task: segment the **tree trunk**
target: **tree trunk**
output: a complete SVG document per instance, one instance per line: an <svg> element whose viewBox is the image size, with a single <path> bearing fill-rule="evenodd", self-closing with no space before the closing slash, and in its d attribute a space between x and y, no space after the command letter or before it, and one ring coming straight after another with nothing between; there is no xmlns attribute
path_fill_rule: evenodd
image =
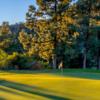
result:
<svg viewBox="0 0 100 100"><path fill-rule="evenodd" d="M100 56L98 59L98 68L100 71Z"/></svg>
<svg viewBox="0 0 100 100"><path fill-rule="evenodd" d="M56 54L54 54L52 58L53 64L53 69L56 69L57 67L57 63L56 59L57 61Z"/></svg>
<svg viewBox="0 0 100 100"><path fill-rule="evenodd" d="M100 71L100 48L98 48L98 52L97 59L97 69L99 69Z"/></svg>
<svg viewBox="0 0 100 100"><path fill-rule="evenodd" d="M87 58L86 49L83 55L83 69L86 69L87 62Z"/></svg>
<svg viewBox="0 0 100 100"><path fill-rule="evenodd" d="M97 69L99 69L100 71L100 44L97 49ZM100 39L100 33L99 35L100 31L98 31L97 36L97 40L99 43Z"/></svg>
<svg viewBox="0 0 100 100"><path fill-rule="evenodd" d="M54 48L54 54L52 56L53 69L56 69L57 67L57 54L56 56L57 48L57 40L56 33L56 29L55 29L54 42L54 46L55 50ZM57 0L55 0L55 7L54 8L56 16L56 19L55 22L57 26L57 4L58 4Z"/></svg>

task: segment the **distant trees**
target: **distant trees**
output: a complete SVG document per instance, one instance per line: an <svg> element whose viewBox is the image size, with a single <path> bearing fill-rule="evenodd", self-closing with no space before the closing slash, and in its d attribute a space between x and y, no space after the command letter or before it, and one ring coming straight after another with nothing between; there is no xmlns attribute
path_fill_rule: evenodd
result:
<svg viewBox="0 0 100 100"><path fill-rule="evenodd" d="M11 40L11 32L9 27L9 23L7 22L3 22L1 27L0 30L0 48L4 49L8 48L12 41Z"/></svg>

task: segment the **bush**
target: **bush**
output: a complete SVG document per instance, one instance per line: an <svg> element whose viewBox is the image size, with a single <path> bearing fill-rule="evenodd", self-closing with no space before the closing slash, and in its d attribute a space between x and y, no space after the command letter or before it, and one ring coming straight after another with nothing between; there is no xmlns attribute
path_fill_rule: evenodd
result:
<svg viewBox="0 0 100 100"><path fill-rule="evenodd" d="M30 65L34 60L34 58L32 57L27 56L29 55L23 54L18 54L17 59L13 62L13 66L15 66L16 67L17 65L17 69L30 69L31 66Z"/></svg>
<svg viewBox="0 0 100 100"><path fill-rule="evenodd" d="M44 68L44 67L41 63L37 62L33 62L30 67L31 69L36 70L40 70Z"/></svg>
<svg viewBox="0 0 100 100"><path fill-rule="evenodd" d="M17 59L17 55L18 55L15 51L14 53L10 55L5 52L2 50L0 50L0 69L6 69L15 68L11 66L13 66L12 63L13 61Z"/></svg>
<svg viewBox="0 0 100 100"><path fill-rule="evenodd" d="M19 69L17 70L25 69L23 70L28 69L34 69L34 70L38 69L42 69L47 68L45 69L49 68L48 65L49 64L45 61L41 60L38 59L37 61L37 59L34 55L33 58L31 55L31 57L26 54L20 54L15 52L12 54L7 54L5 51L1 50L0 51L0 69L8 69L6 70L13 69Z"/></svg>

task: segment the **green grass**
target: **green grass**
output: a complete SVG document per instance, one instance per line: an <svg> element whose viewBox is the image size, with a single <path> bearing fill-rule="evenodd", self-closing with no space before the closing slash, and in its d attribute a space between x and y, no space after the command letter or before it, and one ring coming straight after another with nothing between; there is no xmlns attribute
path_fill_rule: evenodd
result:
<svg viewBox="0 0 100 100"><path fill-rule="evenodd" d="M64 70L63 73L58 70L53 70L35 71L0 71L0 100L100 100L100 71L92 70L85 70L77 69L79 70L73 69L74 70L68 69L66 70Z"/></svg>

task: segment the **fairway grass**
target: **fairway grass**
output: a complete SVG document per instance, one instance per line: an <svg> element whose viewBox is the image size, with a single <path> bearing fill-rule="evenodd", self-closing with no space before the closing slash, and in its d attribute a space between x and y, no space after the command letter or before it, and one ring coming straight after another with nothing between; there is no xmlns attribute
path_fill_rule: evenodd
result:
<svg viewBox="0 0 100 100"><path fill-rule="evenodd" d="M6 72L0 71L0 100L100 100L100 73L93 72L77 71L64 70L64 72L63 73L59 71L44 71L40 72L36 71L37 72L31 71L8 71L10 72L4 71Z"/></svg>

